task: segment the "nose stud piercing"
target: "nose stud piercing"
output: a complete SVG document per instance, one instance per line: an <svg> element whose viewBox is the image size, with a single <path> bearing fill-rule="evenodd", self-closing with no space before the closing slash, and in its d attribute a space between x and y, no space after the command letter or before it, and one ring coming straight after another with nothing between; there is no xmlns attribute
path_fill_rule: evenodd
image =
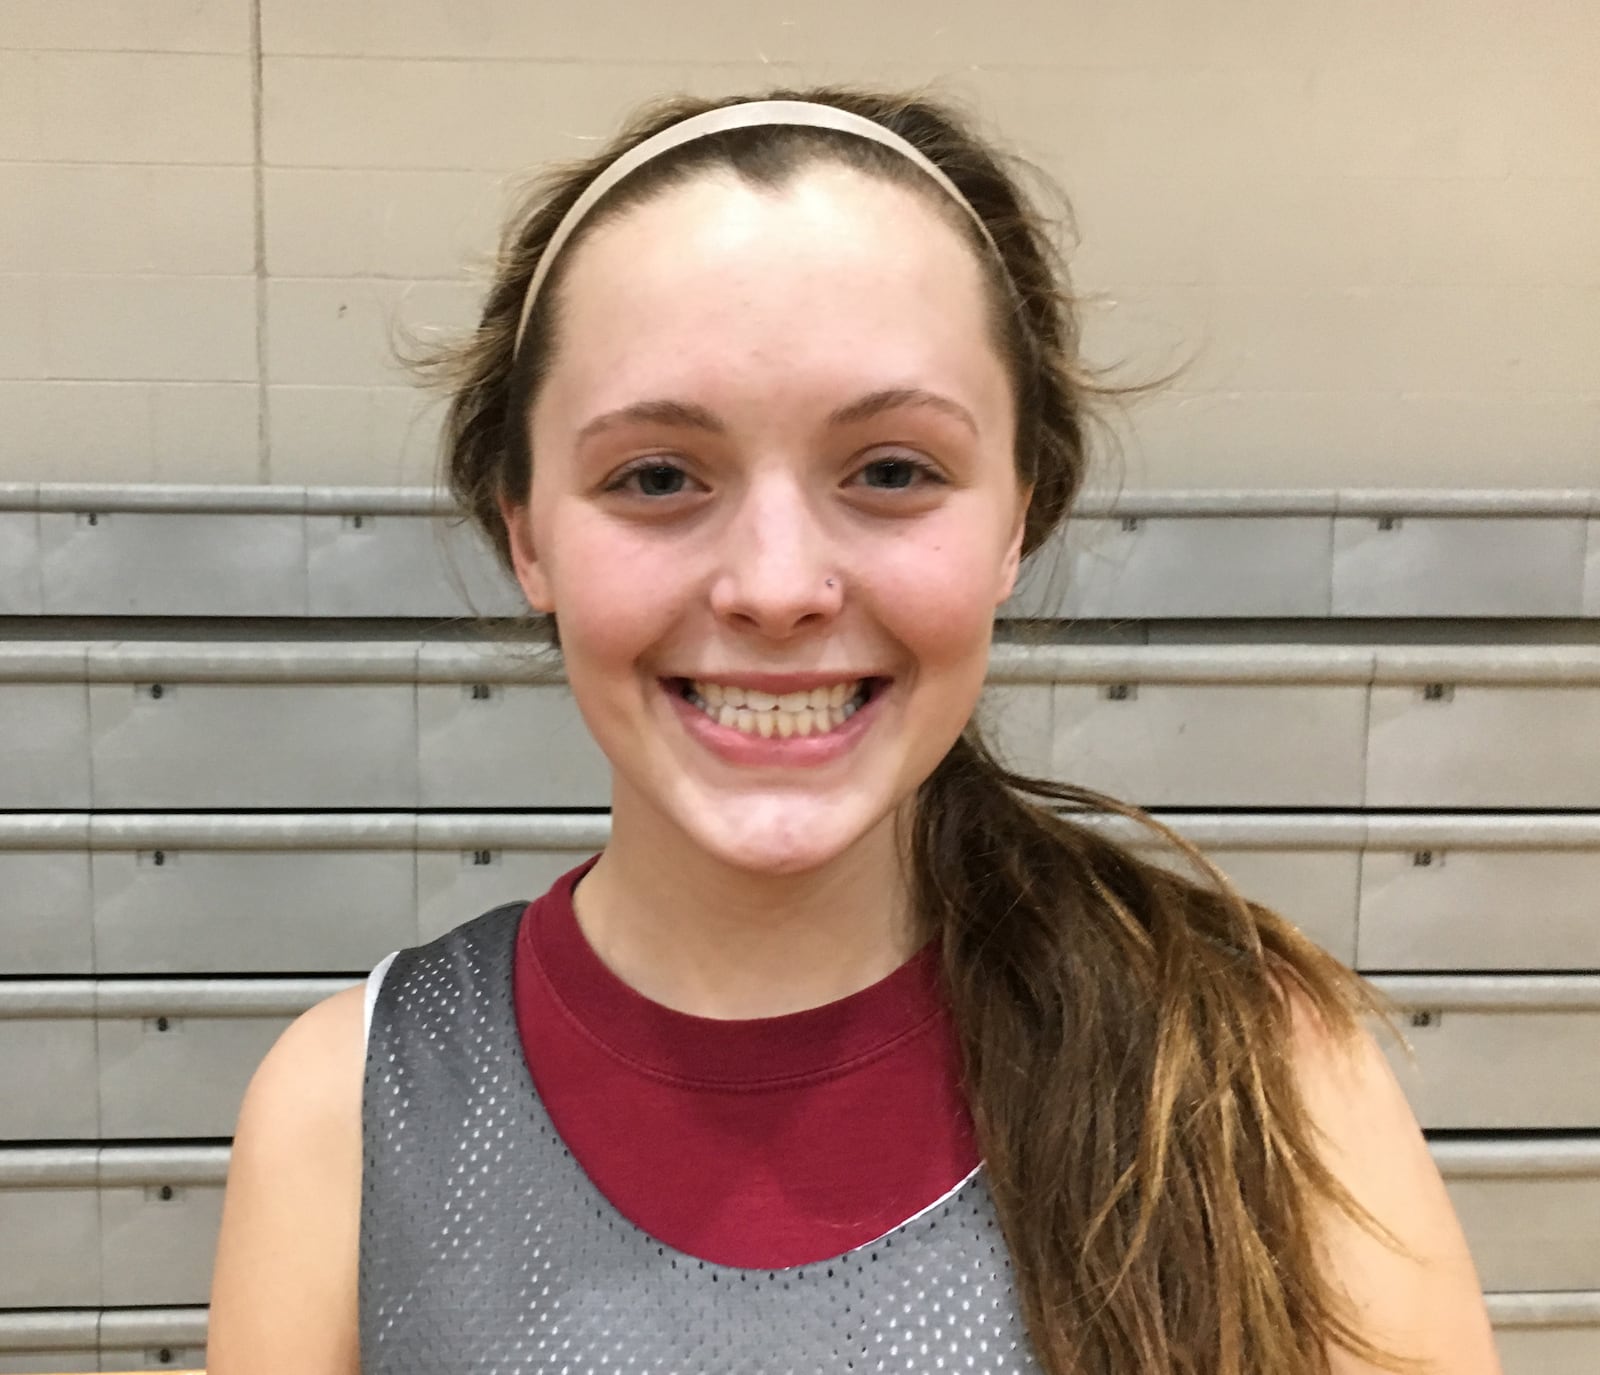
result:
<svg viewBox="0 0 1600 1375"><path fill-rule="evenodd" d="M835 586L835 579L831 578L825 579L825 586L831 589Z"/></svg>

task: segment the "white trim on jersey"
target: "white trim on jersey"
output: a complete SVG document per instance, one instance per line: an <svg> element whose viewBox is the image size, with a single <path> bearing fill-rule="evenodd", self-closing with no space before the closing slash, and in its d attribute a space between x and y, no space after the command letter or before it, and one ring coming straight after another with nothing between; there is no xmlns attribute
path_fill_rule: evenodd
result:
<svg viewBox="0 0 1600 1375"><path fill-rule="evenodd" d="M399 952L395 951L386 956L370 973L365 983L363 1015L363 1048L369 1043L372 1022L376 1002L381 985L389 967Z"/></svg>

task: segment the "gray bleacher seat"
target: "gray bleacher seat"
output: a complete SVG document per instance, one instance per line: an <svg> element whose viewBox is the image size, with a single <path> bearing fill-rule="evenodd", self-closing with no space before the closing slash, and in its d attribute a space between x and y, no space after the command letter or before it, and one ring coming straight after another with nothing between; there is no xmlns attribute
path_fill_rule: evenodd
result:
<svg viewBox="0 0 1600 1375"><path fill-rule="evenodd" d="M15 617L0 649L0 968L0 1236L0 1372L179 1366L203 1361L206 1287L232 1122L249 1072L287 1020L400 945L427 939L492 905L535 894L607 838L608 773L553 662L528 645L474 638L449 622L470 608L511 616L521 603L483 546L432 493L398 490L40 486L0 487L0 616ZM1140 493L1087 501L1059 547L1042 551L1005 609L982 714L1012 763L1142 804L1197 843L1250 896L1271 904L1397 999L1418 1065L1390 1051L1473 1244L1509 1375L1590 1375L1600 1345L1600 921L1600 770L1600 491L1535 493ZM1165 862L1183 863L1120 818L1089 819Z"/></svg>

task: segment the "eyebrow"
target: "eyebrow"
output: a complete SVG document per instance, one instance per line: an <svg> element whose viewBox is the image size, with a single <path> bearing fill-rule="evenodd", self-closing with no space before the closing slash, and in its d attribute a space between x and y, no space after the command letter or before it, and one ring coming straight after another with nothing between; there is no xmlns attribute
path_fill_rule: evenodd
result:
<svg viewBox="0 0 1600 1375"><path fill-rule="evenodd" d="M629 424L656 424L677 428L698 429L717 434L726 434L726 427L714 413L699 404L667 398L640 401L602 414L587 422L579 431L577 439L581 443L606 430ZM941 394L915 387L879 389L834 410L827 419L830 426L858 424L897 409L924 408L937 411L954 419L976 435L978 429L975 419L967 408Z"/></svg>
<svg viewBox="0 0 1600 1375"><path fill-rule="evenodd" d="M581 443L601 432L631 423L663 425L678 428L700 429L719 434L725 433L725 426L710 410L698 404L664 398L640 401L602 414L587 422L579 431L577 439Z"/></svg>
<svg viewBox="0 0 1600 1375"><path fill-rule="evenodd" d="M893 410L907 408L923 408L937 411L958 421L975 434L979 427L968 408L945 396L918 387L879 389L835 410L829 417L830 425L845 425L863 422Z"/></svg>

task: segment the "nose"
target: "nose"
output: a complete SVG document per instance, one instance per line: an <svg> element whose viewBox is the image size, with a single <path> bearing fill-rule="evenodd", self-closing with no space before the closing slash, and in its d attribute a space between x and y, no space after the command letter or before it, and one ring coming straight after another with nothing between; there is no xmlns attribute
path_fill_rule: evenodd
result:
<svg viewBox="0 0 1600 1375"><path fill-rule="evenodd" d="M803 491L790 481L775 479L750 485L727 528L722 531L722 550L710 597L716 615L778 640L827 624L837 615L843 599L844 581L833 536Z"/></svg>

